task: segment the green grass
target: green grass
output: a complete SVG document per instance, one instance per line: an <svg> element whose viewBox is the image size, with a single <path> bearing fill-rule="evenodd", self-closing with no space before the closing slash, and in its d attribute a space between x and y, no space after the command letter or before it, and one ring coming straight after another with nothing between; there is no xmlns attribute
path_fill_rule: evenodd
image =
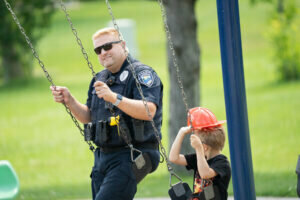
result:
<svg viewBox="0 0 300 200"><path fill-rule="evenodd" d="M87 198L91 196L89 175L92 165L93 157L79 132L73 124L63 107L53 102L49 89L49 85L36 62L34 71L35 77L31 81L14 83L10 86L0 87L0 160L10 160L19 175L21 186L20 199L76 199ZM256 195L273 196L296 196L296 181L295 168L299 150L300 135L298 134L300 117L298 113L300 104L300 82L282 83L276 82L276 75L272 61L272 53L271 48L264 34L268 29L267 20L267 12L273 8L267 4L260 4L255 7L250 7L246 1L240 1L240 11L245 75L250 133L256 191ZM91 75L76 43L62 12L58 11L54 17L52 26L37 48L40 56L52 77L56 85L66 85L81 102L86 102L87 90ZM131 18L136 21L138 46L140 51L140 60L156 69L164 84L164 108L163 143L167 148L168 104L168 93L169 89L165 39L159 6L156 2L148 1L117 1L111 3L116 18ZM201 85L202 105L207 107L214 111L218 119L225 119L225 108L220 55L216 6L214 1L198 1L196 9L199 27L198 32L198 37L202 52L201 59ZM94 66L97 71L102 69L98 63L97 58L93 53L91 35L98 29L106 25L110 18L104 2L82 4L70 10L70 15ZM169 179L165 164L161 164L158 170L139 185L137 196L167 196L168 184ZM183 175L184 180L191 183L192 176ZM229 157L228 141L223 151ZM228 190L232 196L232 184Z"/></svg>

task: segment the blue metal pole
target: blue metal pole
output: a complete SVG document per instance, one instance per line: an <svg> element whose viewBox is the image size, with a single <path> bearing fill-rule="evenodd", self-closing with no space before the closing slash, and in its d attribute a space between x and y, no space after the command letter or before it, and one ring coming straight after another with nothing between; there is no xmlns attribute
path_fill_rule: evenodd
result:
<svg viewBox="0 0 300 200"><path fill-rule="evenodd" d="M225 96L227 122L228 130L228 138L229 142L232 171L232 177L234 194L234 198L240 200L255 200L256 198L253 174L250 142L247 109L243 65L239 13L239 9L238 0L217 0L217 6L221 54L222 62L223 80Z"/></svg>

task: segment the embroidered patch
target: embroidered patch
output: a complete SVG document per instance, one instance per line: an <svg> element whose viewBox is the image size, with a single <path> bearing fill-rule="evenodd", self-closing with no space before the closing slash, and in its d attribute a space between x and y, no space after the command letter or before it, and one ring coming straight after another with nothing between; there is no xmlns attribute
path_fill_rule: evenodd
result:
<svg viewBox="0 0 300 200"><path fill-rule="evenodd" d="M152 74L150 70L144 70L140 72L139 71L138 77L138 81L139 79L140 83L149 87L151 87L154 81L153 75Z"/></svg>
<svg viewBox="0 0 300 200"><path fill-rule="evenodd" d="M125 81L128 76L129 72L126 70L122 72L120 76L120 80L121 82Z"/></svg>

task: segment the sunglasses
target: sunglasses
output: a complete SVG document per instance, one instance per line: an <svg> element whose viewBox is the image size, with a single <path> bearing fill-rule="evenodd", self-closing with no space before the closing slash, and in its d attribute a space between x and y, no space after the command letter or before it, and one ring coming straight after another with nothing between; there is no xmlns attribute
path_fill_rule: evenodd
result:
<svg viewBox="0 0 300 200"><path fill-rule="evenodd" d="M121 40L117 41L110 42L95 48L94 50L97 55L100 55L102 51L102 49L105 49L103 50L108 51L112 49L112 45L115 44L122 42Z"/></svg>

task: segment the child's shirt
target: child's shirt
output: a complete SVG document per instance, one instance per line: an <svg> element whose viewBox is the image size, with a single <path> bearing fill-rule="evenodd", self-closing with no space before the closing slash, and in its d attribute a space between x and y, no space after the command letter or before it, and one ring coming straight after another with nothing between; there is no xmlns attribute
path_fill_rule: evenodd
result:
<svg viewBox="0 0 300 200"><path fill-rule="evenodd" d="M218 175L214 177L209 180L205 180L203 181L203 185L202 187L206 187L211 184L211 180L213 183L214 187L218 187L221 200L226 200L228 196L227 190L231 176L231 168L228 160L226 156L220 154L208 160L207 161L209 167L213 169L217 174ZM187 167L186 165L187 170L194 170L194 178L193 191L194 195L192 196L196 196L202 191L201 189L201 184L202 180L197 167L197 159L196 154L189 154L185 156L187 163Z"/></svg>

